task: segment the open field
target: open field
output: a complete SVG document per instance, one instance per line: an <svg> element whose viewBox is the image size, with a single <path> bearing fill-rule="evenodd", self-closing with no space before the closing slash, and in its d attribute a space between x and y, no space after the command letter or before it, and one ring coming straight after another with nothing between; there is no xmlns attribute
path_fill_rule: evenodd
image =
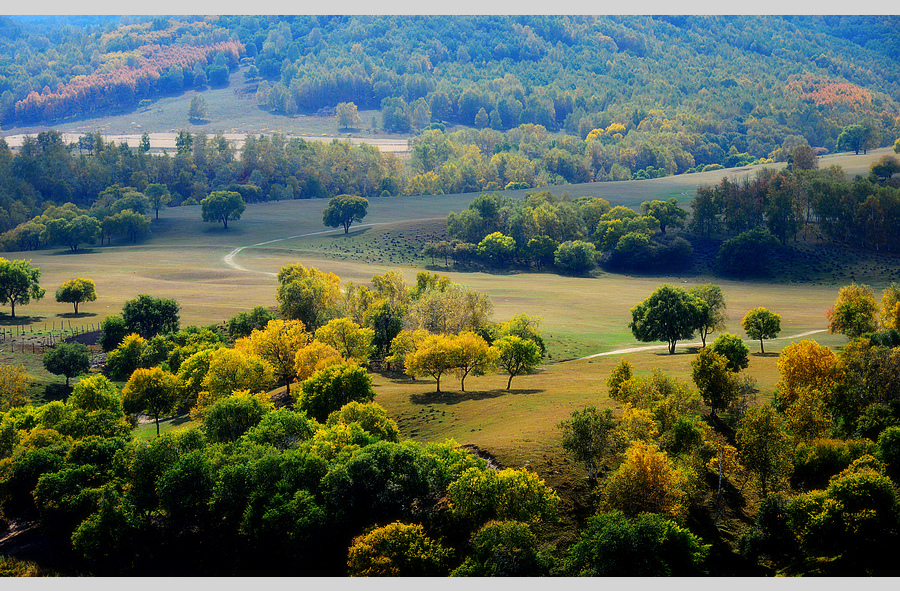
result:
<svg viewBox="0 0 900 591"><path fill-rule="evenodd" d="M442 381L443 394L434 395L434 382L387 374L374 375L378 401L398 422L404 435L424 441L441 441L449 437L491 452L505 466L530 465L557 487L574 487L580 482L581 468L565 458L559 449L557 423L585 405L609 406L604 381L623 355L578 359L589 355L648 345L636 342L627 327L631 307L648 296L659 284L670 283L686 287L711 281L721 286L728 301L728 331L741 335L740 319L749 308L763 306L782 315L782 338L826 328L825 314L846 279L805 283L729 281L703 274L635 276L598 272L592 277L569 277L548 273L499 272L446 270L440 260L434 265L419 254L422 243L443 236L447 212L463 210L475 195L373 198L364 224L352 226L350 234L321 226L322 199L250 204L242 218L227 229L200 221L199 207L165 209L153 224L154 236L142 244L87 248L74 254L63 250L5 253L5 258L30 259L42 272L41 282L49 294L43 300L17 309L17 319L0 316L4 326L23 324L41 331L45 323L67 323L90 330L108 314L119 313L124 301L143 293L176 299L182 305L182 324L212 325L257 305L275 306L276 271L293 261L335 272L344 280L367 283L372 275L398 268L410 283L423 267L448 275L455 281L488 293L495 304L493 319L500 321L519 313L541 316L550 356L537 374L514 378L511 392L505 391L506 378L500 374L467 379L468 392L461 393L452 375ZM600 195L614 204L636 205L644 200L676 195L688 202L697 183L715 183L724 173L720 172L627 183L602 183L551 188L556 193ZM676 377L688 379L695 346L687 345L671 356L656 347L627 355L639 374L646 374L658 367ZM766 341L766 355L760 355L758 342L747 343L753 353L748 373L757 380L762 400L771 397L777 378L777 353L792 339ZM897 257L874 258L858 253L848 260L858 278L881 290L900 270ZM99 300L81 305L82 315L71 315L71 305L55 303L53 293L63 281L80 275L96 281ZM0 344L0 362L23 363L39 383L61 383L64 379L46 374L35 355L11 352ZM820 332L810 337L835 349L847 341L843 336ZM140 436L155 436L155 426L143 425ZM168 422L164 428L180 428L177 422ZM231 253L233 268L223 259ZM754 171L729 171L733 176Z"/></svg>

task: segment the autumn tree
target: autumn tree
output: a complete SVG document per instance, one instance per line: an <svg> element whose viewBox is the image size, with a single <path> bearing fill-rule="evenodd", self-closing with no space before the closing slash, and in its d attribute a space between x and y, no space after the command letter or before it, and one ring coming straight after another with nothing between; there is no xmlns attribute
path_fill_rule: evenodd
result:
<svg viewBox="0 0 900 591"><path fill-rule="evenodd" d="M297 352L309 344L312 338L311 334L307 332L303 323L298 320L284 320L274 319L269 321L263 330L254 329L248 337L236 339L235 349L256 355L265 360L271 365L277 378L286 389L286 393L290 396L290 384L296 378L295 359Z"/></svg>
<svg viewBox="0 0 900 591"><path fill-rule="evenodd" d="M891 282L890 286L884 289L882 297L881 308L881 314L882 322L885 328L900 330L900 285L895 282Z"/></svg>
<svg viewBox="0 0 900 591"><path fill-rule="evenodd" d="M0 256L0 304L11 306L11 317L15 317L15 305L28 305L32 299L36 301L42 299L46 291L39 286L39 280L41 273L40 269L31 267L31 261L19 260L10 261Z"/></svg>
<svg viewBox="0 0 900 591"><path fill-rule="evenodd" d="M65 282L56 290L56 301L62 303L73 303L75 314L78 314L78 307L80 303L85 302L95 301L97 297L94 281L83 278L77 278Z"/></svg>
<svg viewBox="0 0 900 591"><path fill-rule="evenodd" d="M337 121L339 129L349 129L357 127L361 121L356 105L352 102L346 103L337 103L336 110Z"/></svg>
<svg viewBox="0 0 900 591"><path fill-rule="evenodd" d="M625 515L633 517L643 513L656 513L673 517L680 517L686 508L682 474L674 465L666 453L657 449L655 445L641 441L634 441L625 452L625 460L616 471L608 476L603 492L603 504L606 509L622 511Z"/></svg>
<svg viewBox="0 0 900 591"><path fill-rule="evenodd" d="M792 343L782 349L776 364L779 372L780 378L776 386L776 396L779 406L787 406L794 403L800 391L805 388L809 388L824 392L828 391L841 380L838 368L838 356L827 347L820 345L815 341L807 339Z"/></svg>
<svg viewBox="0 0 900 591"><path fill-rule="evenodd" d="M367 365L373 351L374 330L370 328L361 326L346 318L336 318L316 330L315 335L316 340L332 347L345 359L352 360L361 365Z"/></svg>
<svg viewBox="0 0 900 591"><path fill-rule="evenodd" d="M436 392L440 394L440 380L442 375L455 368L457 364L454 354L454 348L452 344L452 336L439 334L437 335L429 335L416 345L415 349L407 354L405 358L406 373L414 377L429 376L436 380Z"/></svg>
<svg viewBox="0 0 900 591"><path fill-rule="evenodd" d="M202 216L203 221L215 223L221 221L225 230L229 220L240 220L242 214L246 208L244 200L240 193L233 191L214 191L201 200Z"/></svg>
<svg viewBox="0 0 900 591"><path fill-rule="evenodd" d="M754 473L762 498L772 490L777 490L784 486L790 473L792 451L789 439L782 427L782 420L771 405L766 404L749 408L743 418L739 421L736 433L736 439L741 464Z"/></svg>
<svg viewBox="0 0 900 591"><path fill-rule="evenodd" d="M439 542L428 537L421 525L396 522L376 529L354 539L348 554L348 575L369 577L374 576L398 576L413 577L446 576L449 567L450 551L442 546Z"/></svg>
<svg viewBox="0 0 900 591"><path fill-rule="evenodd" d="M155 418L157 434L159 438L159 417L175 411L179 401L179 381L176 376L157 367L148 369L140 368L134 371L122 391L123 399L126 409L146 410Z"/></svg>
<svg viewBox="0 0 900 591"><path fill-rule="evenodd" d="M700 335L702 343L702 347L706 347L706 337L711 332L723 330L728 319L726 311L726 303L725 298L720 286L712 284L705 284L696 286L688 290L688 293L704 301L708 307L705 313L700 319L697 330Z"/></svg>
<svg viewBox="0 0 900 591"><path fill-rule="evenodd" d="M364 403L371 402L375 396L371 378L364 368L354 365L341 364L331 366L316 372L301 384L302 391L298 400L298 409L305 412L310 416L321 423L325 423L329 415L346 404L354 401Z"/></svg>
<svg viewBox="0 0 900 591"><path fill-rule="evenodd" d="M563 431L561 444L564 450L586 466L589 480L596 481L601 469L605 455L610 451L610 440L611 434L616 425L611 409L606 409L599 411L593 406L589 406L580 411L576 410L571 412L571 419L558 423L557 428Z"/></svg>
<svg viewBox="0 0 900 591"><path fill-rule="evenodd" d="M541 350L535 341L514 335L508 335L495 340L492 345L500 352L497 362L500 367L509 374L509 378L506 390L510 389L512 379L517 375L531 373L541 362Z"/></svg>
<svg viewBox="0 0 900 591"><path fill-rule="evenodd" d="M323 225L334 228L343 227L346 235L349 231L349 228L353 222L361 222L367 213L367 208L369 204L368 200L362 197L343 194L332 198L323 212Z"/></svg>
<svg viewBox="0 0 900 591"><path fill-rule="evenodd" d="M829 333L842 333L852 339L877 330L877 320L878 304L876 303L873 290L869 286L853 284L841 288L833 307L826 312L826 316L829 322Z"/></svg>
<svg viewBox="0 0 900 591"><path fill-rule="evenodd" d="M294 371L298 381L304 381L314 373L320 370L333 365L348 363L335 348L318 340L314 340L306 346L297 351L294 358Z"/></svg>
<svg viewBox="0 0 900 591"><path fill-rule="evenodd" d="M553 519L557 514L560 498L534 471L509 469L498 470L471 467L465 470L447 487L447 497L452 514L480 525L491 520L514 520L524 522L536 522L542 519Z"/></svg>
<svg viewBox="0 0 900 591"><path fill-rule="evenodd" d="M0 365L0 412L5 412L11 409L19 406L23 406L29 403L29 398L27 392L31 379L23 365L13 365L8 363L4 363Z"/></svg>
<svg viewBox="0 0 900 591"><path fill-rule="evenodd" d="M277 275L279 285L276 296L282 317L301 320L310 331L324 325L331 318L337 314L337 309L343 298L340 287L340 279L333 273L321 271L315 267L305 268L300 262L282 268Z"/></svg>
<svg viewBox="0 0 900 591"><path fill-rule="evenodd" d="M706 302L682 289L668 285L662 285L651 296L631 309L632 320L629 326L637 339L642 342L667 341L669 354L674 354L677 341L689 338L695 333L708 308Z"/></svg>
<svg viewBox="0 0 900 591"><path fill-rule="evenodd" d="M260 356L243 350L221 347L210 352L208 358L208 370L201 380L202 389L209 393L207 397L199 399L197 404L201 412L204 407L215 400L229 395L236 390L246 390L252 393L266 392L272 387L274 380L274 370L271 364Z"/></svg>
<svg viewBox="0 0 900 591"><path fill-rule="evenodd" d="M465 331L452 338L453 357L456 361L456 369L461 381L461 391L465 392L464 381L471 372L475 376L484 374L496 367L499 357L499 351L491 346L480 336L472 332Z"/></svg>
<svg viewBox="0 0 900 591"><path fill-rule="evenodd" d="M780 331L780 323L781 319L780 315L773 313L762 307L748 311L741 321L742 326L749 338L760 341L761 353L764 353L764 348L763 341L767 339L772 339L776 337Z"/></svg>

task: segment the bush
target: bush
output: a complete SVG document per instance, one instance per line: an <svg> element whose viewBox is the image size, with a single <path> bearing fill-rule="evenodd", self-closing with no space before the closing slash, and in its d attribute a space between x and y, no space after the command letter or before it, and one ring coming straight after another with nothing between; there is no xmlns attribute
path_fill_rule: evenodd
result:
<svg viewBox="0 0 900 591"><path fill-rule="evenodd" d="M720 272L736 275L751 275L762 274L767 271L772 252L778 247L778 241L769 231L761 228L755 228L723 242L717 255L716 265Z"/></svg>
<svg viewBox="0 0 900 591"><path fill-rule="evenodd" d="M372 381L365 369L355 365L340 364L328 367L315 373L301 384L302 391L298 403L299 410L306 412L309 416L322 423L326 421L329 415L351 401L364 402L370 402L374 399L375 393L372 387Z"/></svg>
<svg viewBox="0 0 900 591"><path fill-rule="evenodd" d="M791 478L791 486L798 489L809 490L825 488L831 478L847 468L856 459L874 452L875 444L865 439L845 441L837 439L817 439L809 443L800 443L794 448L793 461L794 466Z"/></svg>
<svg viewBox="0 0 900 591"><path fill-rule="evenodd" d="M595 264L595 248L593 244L577 240L575 241L568 241L559 245L554 254L554 262L557 268L565 272L576 274L582 274L592 269Z"/></svg>
<svg viewBox="0 0 900 591"><path fill-rule="evenodd" d="M253 427L257 426L272 407L258 396L253 396L245 392L239 392L225 398L217 400L206 408L203 416L207 439L211 442L231 442L237 440Z"/></svg>
<svg viewBox="0 0 900 591"><path fill-rule="evenodd" d="M110 352L117 348L127 334L125 323L121 316L115 315L106 318L101 324L101 334L99 342L104 352Z"/></svg>

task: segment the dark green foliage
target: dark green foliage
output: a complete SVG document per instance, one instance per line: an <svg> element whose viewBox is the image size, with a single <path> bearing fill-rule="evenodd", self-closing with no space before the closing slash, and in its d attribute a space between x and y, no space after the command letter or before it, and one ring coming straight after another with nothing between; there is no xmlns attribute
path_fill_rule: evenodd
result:
<svg viewBox="0 0 900 591"><path fill-rule="evenodd" d="M900 422L894 411L900 406L897 401L893 401L891 405L881 404L877 403L868 405L856 421L856 436L876 441L884 430Z"/></svg>
<svg viewBox="0 0 900 591"><path fill-rule="evenodd" d="M242 337L246 337L250 335L254 329L259 330L264 329L269 320L276 319L264 306L257 306L249 312L242 312L229 319L227 326L228 332L231 338L235 340Z"/></svg>
<svg viewBox="0 0 900 591"><path fill-rule="evenodd" d="M91 513L96 509L100 493L98 486L102 481L97 466L89 464L64 468L56 472L43 474L38 481L33 493L34 499L39 512L39 521L46 531L70 532Z"/></svg>
<svg viewBox="0 0 900 591"><path fill-rule="evenodd" d="M70 447L62 442L48 447L35 449L25 448L15 453L12 458L12 464L0 478L0 512L7 518L29 517L35 515L36 507L32 494L41 476L45 474L55 472L63 467L65 455Z"/></svg>
<svg viewBox="0 0 900 591"><path fill-rule="evenodd" d="M208 502L212 494L214 484L212 466L206 454L201 450L186 452L156 480L156 488L160 506L174 522L193 521L206 516Z"/></svg>
<svg viewBox="0 0 900 591"><path fill-rule="evenodd" d="M585 463L589 480L596 481L603 464L605 455L610 451L610 436L616 424L612 416L612 409L606 409L600 413L593 405L580 411L576 410L571 413L571 419L560 423L556 426L563 431L561 445L566 452L574 456L576 460Z"/></svg>
<svg viewBox="0 0 900 591"><path fill-rule="evenodd" d="M590 519L585 529L581 532L579 541L572 546L566 561L566 571L571 576L695 576L703 573L703 562L709 547L702 544L700 539L688 530L657 514L644 513L631 520L618 511L598 514Z"/></svg>
<svg viewBox="0 0 900 591"><path fill-rule="evenodd" d="M315 431L316 422L308 418L304 412L294 412L284 407L265 414L258 424L249 428L244 434L242 438L246 441L261 445L271 445L279 450L283 450L291 447L302 441L309 439Z"/></svg>
<svg viewBox="0 0 900 591"><path fill-rule="evenodd" d="M795 556L799 550L798 543L794 532L791 527L789 511L789 500L782 495L769 495L761 501L753 527L739 539L740 553L754 562L765 556L773 560L780 561Z"/></svg>
<svg viewBox="0 0 900 591"><path fill-rule="evenodd" d="M258 425L265 415L270 410L259 397L247 395L233 395L214 402L204 410L203 420L207 439L211 442L230 442L235 441L245 434L248 430Z"/></svg>
<svg viewBox="0 0 900 591"><path fill-rule="evenodd" d="M900 427L896 426L891 426L880 433L877 442L877 448L875 455L885 464L887 472L896 482L900 475Z"/></svg>
<svg viewBox="0 0 900 591"><path fill-rule="evenodd" d="M556 267L565 272L576 274L582 274L592 269L595 263L595 248L593 244L577 240L565 242L559 245L554 254L554 262Z"/></svg>
<svg viewBox="0 0 900 591"><path fill-rule="evenodd" d="M365 369L358 366L350 366L341 364L326 368L315 373L301 384L302 391L298 403L299 410L306 412L310 417L322 423L326 421L330 413L339 409L345 404L352 401L363 402L369 402L374 399L375 393L372 387L372 381Z"/></svg>
<svg viewBox="0 0 900 591"><path fill-rule="evenodd" d="M735 275L758 275L766 272L773 252L778 248L777 239L767 230L760 228L755 228L723 242L717 255L716 266L723 273Z"/></svg>
<svg viewBox="0 0 900 591"><path fill-rule="evenodd" d="M45 353L43 357L44 367L51 373L65 376L67 388L71 378L87 373L90 369L90 354L86 345L79 343L60 343Z"/></svg>
<svg viewBox="0 0 900 591"><path fill-rule="evenodd" d="M179 331L179 315L180 307L175 300L164 298L155 298L145 294L141 294L135 299L126 301L123 307L122 317L127 334L136 333L145 338L149 339L158 334Z"/></svg>
<svg viewBox="0 0 900 591"><path fill-rule="evenodd" d="M662 285L648 298L631 309L632 319L629 325L635 337L642 342L659 341L667 341L669 354L674 354L677 341L686 339L691 337L705 318L706 302L688 293L684 289L668 285Z"/></svg>
<svg viewBox="0 0 900 591"><path fill-rule="evenodd" d="M793 469L790 481L793 488L800 490L825 489L830 479L848 467L852 462L861 457L875 452L874 442L863 439L859 440L817 439L810 443L800 443L794 448L793 457Z"/></svg>
<svg viewBox="0 0 900 591"><path fill-rule="evenodd" d="M551 558L541 553L538 544L538 539L525 523L513 521L492 521L482 527L472 538L472 551L461 566L452 572L450 576L503 577L523 577L544 576L550 573Z"/></svg>
<svg viewBox="0 0 900 591"><path fill-rule="evenodd" d="M749 366L749 349L740 338L735 335L728 333L722 333L715 339L711 345L710 349L726 358L730 371L737 372Z"/></svg>
<svg viewBox="0 0 900 591"><path fill-rule="evenodd" d="M103 350L107 352L114 350L122 341L128 332L124 319L118 315L111 315L102 321L101 326L102 331L99 342Z"/></svg>
<svg viewBox="0 0 900 591"><path fill-rule="evenodd" d="M112 484L103 487L100 497L98 510L82 522L72 534L72 545L74 550L83 556L102 572L127 572L134 567L140 545L141 533L141 525L136 516L133 509Z"/></svg>
<svg viewBox="0 0 900 591"><path fill-rule="evenodd" d="M670 430L666 432L661 440L661 444L664 450L672 456L689 453L703 442L704 432L696 423L696 422L685 416L679 416L672 426Z"/></svg>

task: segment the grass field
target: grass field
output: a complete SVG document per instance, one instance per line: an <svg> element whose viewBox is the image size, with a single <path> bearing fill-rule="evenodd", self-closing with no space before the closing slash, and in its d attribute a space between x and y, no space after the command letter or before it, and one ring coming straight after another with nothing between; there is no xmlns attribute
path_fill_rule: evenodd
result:
<svg viewBox="0 0 900 591"><path fill-rule="evenodd" d="M242 217L227 229L201 222L199 207L168 208L152 224L154 235L143 243L87 248L76 253L59 250L3 254L6 258L29 259L42 270L41 283L49 294L42 300L17 309L17 319L0 316L0 322L8 331L20 324L37 331L64 323L90 330L109 314L119 313L124 301L143 293L176 299L182 306L182 324L212 325L258 305L275 306L276 272L284 265L296 262L334 272L344 280L367 283L373 275L397 268L410 283L424 267L450 276L453 280L489 294L494 303L493 320L501 321L521 312L541 317L550 355L534 375L516 377L507 393L505 375L470 377L464 394L450 375L442 383L443 394L435 395L433 381L388 374L375 374L376 400L397 420L403 434L425 442L449 438L490 451L503 466L532 466L553 486L564 489L581 486L582 469L561 454L557 423L585 405L610 406L604 381L622 354L583 359L578 358L638 345L627 327L631 308L664 282L686 287L711 281L721 286L728 300L728 331L743 336L739 320L748 309L761 305L782 315L782 339L766 342L766 355L759 355L759 344L751 341L751 366L745 371L757 380L762 400L771 396L777 379L777 353L797 334L826 328L825 313L851 275L881 289L900 271L897 257L848 252L839 274L828 269L811 281L792 283L790 279L747 282L726 280L697 272L681 275L633 276L600 272L590 277L569 277L548 273L458 271L420 256L421 243L444 236L447 212L463 210L475 195L373 198L364 224L352 226L349 234L321 226L322 200L250 204ZM636 206L643 200L676 196L687 202L698 184L714 184L724 173L718 172L625 183L602 183L552 188L558 194L602 196L614 204ZM671 356L658 347L627 355L640 375L658 368L688 381L695 346L688 345ZM99 300L81 305L81 315L73 316L71 305L55 303L53 293L62 282L80 275L95 280ZM33 393L40 395L47 384L61 384L65 379L47 374L36 355L10 351L7 344L0 344L0 363L23 363L36 380ZM847 339L821 332L809 337L836 349ZM141 437L155 437L155 425L146 423L135 432ZM179 419L163 424L165 430L188 426ZM229 266L223 259L238 248L232 262L244 271ZM753 170L729 171L732 176L752 174ZM822 254L812 264L821 264Z"/></svg>

